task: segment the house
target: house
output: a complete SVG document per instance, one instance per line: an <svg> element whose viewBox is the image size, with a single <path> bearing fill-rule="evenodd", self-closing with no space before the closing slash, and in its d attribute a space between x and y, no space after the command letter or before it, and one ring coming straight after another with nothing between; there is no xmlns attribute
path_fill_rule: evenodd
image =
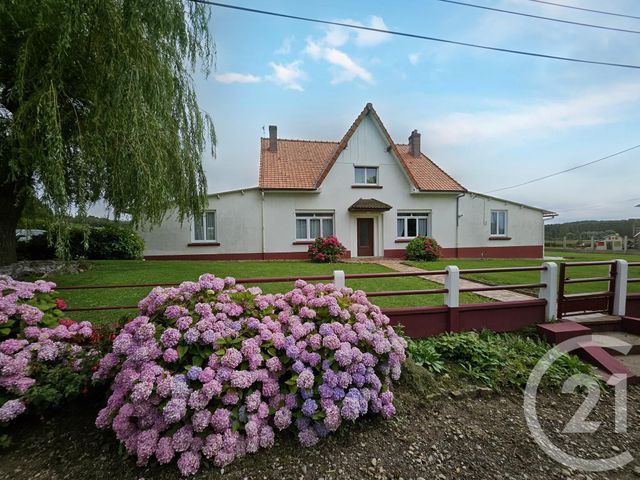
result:
<svg viewBox="0 0 640 480"><path fill-rule="evenodd" d="M160 226L141 231L145 244L145 257L151 259L306 259L308 246L318 236L336 235L348 250L350 257L379 256L401 258L408 242L417 235L431 236L441 244L445 257L484 258L542 258L544 242L544 218L554 214L541 209L469 191L444 171L422 152L420 134L414 129L407 144L394 143L371 103L367 104L339 142L279 139L276 126L269 126L269 137L260 139L260 161L259 184L255 187L209 194L208 209L203 216L190 223L181 224L171 215Z"/></svg>

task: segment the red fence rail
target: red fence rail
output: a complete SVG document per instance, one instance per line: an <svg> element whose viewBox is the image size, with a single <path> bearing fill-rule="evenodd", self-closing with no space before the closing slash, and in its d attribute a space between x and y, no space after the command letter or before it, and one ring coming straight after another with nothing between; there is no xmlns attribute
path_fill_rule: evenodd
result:
<svg viewBox="0 0 640 480"><path fill-rule="evenodd" d="M405 272L353 273L344 275L346 280L363 279L440 276L448 274L447 270L431 270L433 271ZM245 284L284 283L298 280L311 281L334 281L334 275L314 275L309 276L256 277L236 278L236 283ZM61 286L56 289L61 291L70 291L86 289L122 289L168 287L177 286L178 282L160 282L156 283L122 284L103 284ZM369 297L381 297L415 295L422 295L445 294L450 291L446 288L381 291L366 292ZM528 288L546 288L546 283L527 283L529 284L505 285L495 285L459 288L459 292L476 292L506 290L518 290ZM542 266L514 267L488 268L481 269L477 268L460 270L460 274L516 272L533 271L544 271L547 267ZM138 305L117 305L110 306L74 307L66 308L70 312L107 311L116 310L136 310ZM430 308L448 308L446 307L426 307Z"/></svg>
<svg viewBox="0 0 640 480"><path fill-rule="evenodd" d="M561 262L559 268L558 311L557 315L559 319L565 317L579 315L589 313L606 313L611 314L613 310L613 299L616 286L616 271L617 265L616 261L604 261L566 262ZM587 267L590 266L609 266L609 276L571 278L567 276L567 267ZM577 284L602 282L605 281L609 283L609 290L602 292L594 292L575 294L566 294L566 290L565 286L569 284Z"/></svg>

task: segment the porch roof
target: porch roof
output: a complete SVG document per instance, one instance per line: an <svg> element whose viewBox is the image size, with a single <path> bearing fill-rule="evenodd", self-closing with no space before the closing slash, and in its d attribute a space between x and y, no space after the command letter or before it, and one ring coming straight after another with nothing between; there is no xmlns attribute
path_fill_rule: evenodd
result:
<svg viewBox="0 0 640 480"><path fill-rule="evenodd" d="M393 208L390 205L373 198L366 199L360 198L347 209L350 211L374 211L378 212L387 211Z"/></svg>

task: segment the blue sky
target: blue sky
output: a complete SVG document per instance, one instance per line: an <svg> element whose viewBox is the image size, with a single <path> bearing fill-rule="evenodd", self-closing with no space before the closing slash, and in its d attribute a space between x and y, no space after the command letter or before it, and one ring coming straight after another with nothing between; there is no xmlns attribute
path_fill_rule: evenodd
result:
<svg viewBox="0 0 640 480"><path fill-rule="evenodd" d="M210 192L257 185L259 140L270 124L276 124L281 138L339 140L366 103L371 101L394 139L404 143L414 127L422 133L422 150L471 191L486 192L587 162L640 143L640 71L570 63L483 51L475 49L276 18L212 7L212 25L217 48L216 70L207 78L196 75L196 85L201 107L213 116L218 138L216 157L205 160ZM557 55L640 65L640 35L593 29L513 16L429 0L417 1L349 1L298 2L286 0L266 2L234 0L237 5L410 32L469 42ZM640 161L640 149L606 161L531 185L500 192L496 195L560 212L559 221L640 217ZM640 30L640 21L579 12L523 0L472 0L479 4L583 22ZM577 6L614 10L640 16L640 4L633 0L562 0Z"/></svg>

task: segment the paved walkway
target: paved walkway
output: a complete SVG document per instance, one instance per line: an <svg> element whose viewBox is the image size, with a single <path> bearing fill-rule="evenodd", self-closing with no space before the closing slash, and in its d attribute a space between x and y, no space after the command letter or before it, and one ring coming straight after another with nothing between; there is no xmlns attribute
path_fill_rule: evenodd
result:
<svg viewBox="0 0 640 480"><path fill-rule="evenodd" d="M474 292L477 295L503 302L512 301L530 300L532 297L528 295L514 291L506 290L495 290L497 291ZM420 272L426 270L407 265L400 260L373 258L368 263L376 263L394 270L402 272ZM461 288L481 287L487 285L461 278L460 283ZM441 284L445 284L445 275L427 275L419 277ZM355 261L361 261L367 263L359 259Z"/></svg>

